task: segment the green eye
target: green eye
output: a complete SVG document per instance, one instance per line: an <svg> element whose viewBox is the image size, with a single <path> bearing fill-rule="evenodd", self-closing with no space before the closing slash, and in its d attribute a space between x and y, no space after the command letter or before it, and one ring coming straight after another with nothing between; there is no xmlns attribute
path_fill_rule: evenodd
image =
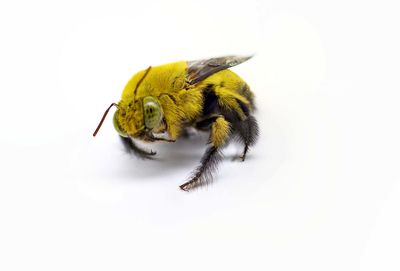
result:
<svg viewBox="0 0 400 271"><path fill-rule="evenodd" d="M126 137L128 137L127 133L120 128L117 117L118 117L119 111L118 109L114 114L113 119L113 124L115 129L119 134L120 136L128 138Z"/></svg>
<svg viewBox="0 0 400 271"><path fill-rule="evenodd" d="M160 123L162 118L162 110L159 103L158 102L155 98L148 96L143 99L144 108L144 112L145 126L150 129L157 127Z"/></svg>

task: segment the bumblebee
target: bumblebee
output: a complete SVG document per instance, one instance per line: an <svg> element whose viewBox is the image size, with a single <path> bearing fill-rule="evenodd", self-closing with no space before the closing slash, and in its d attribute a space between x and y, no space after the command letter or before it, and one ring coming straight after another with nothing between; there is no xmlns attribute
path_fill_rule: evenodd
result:
<svg viewBox="0 0 400 271"><path fill-rule="evenodd" d="M244 161L249 148L255 144L258 136L258 127L256 119L252 115L255 109L254 96L246 82L229 69L251 58L252 57L227 56L194 61L181 61L148 68L137 73L127 83L122 93L121 100L117 103L112 103L105 112L93 136L97 134L108 112L113 105L117 107L113 120L114 127L119 134L122 142L126 150L142 158L153 158L156 152L141 149L134 140L150 142L160 141L173 142L184 135L186 130L190 127L210 133L208 145L199 165L186 182L179 187L186 191L212 181L213 173L222 159L221 149L233 139L237 140L244 146L243 153L239 158Z"/></svg>

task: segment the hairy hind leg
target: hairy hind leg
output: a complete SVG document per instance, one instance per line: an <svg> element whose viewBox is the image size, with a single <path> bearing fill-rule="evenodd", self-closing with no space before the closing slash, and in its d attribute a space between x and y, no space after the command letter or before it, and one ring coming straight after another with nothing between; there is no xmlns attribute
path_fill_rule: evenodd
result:
<svg viewBox="0 0 400 271"><path fill-rule="evenodd" d="M245 120L238 122L234 124L234 127L238 140L244 145L244 149L242 154L240 157L241 160L244 161L246 157L246 155L249 149L249 147L253 146L256 142L259 134L259 130L258 125L256 119L252 116L248 116Z"/></svg>
<svg viewBox="0 0 400 271"><path fill-rule="evenodd" d="M224 146L227 142L231 133L231 126L229 122L225 120L224 116L219 116L212 119L211 131L210 136L210 145L207 149L202 158L200 164L193 173L189 180L180 186L181 189L187 191L192 188L197 187L201 185L206 184L212 181L212 173L216 170L218 165L222 161L222 156L220 152L220 148Z"/></svg>

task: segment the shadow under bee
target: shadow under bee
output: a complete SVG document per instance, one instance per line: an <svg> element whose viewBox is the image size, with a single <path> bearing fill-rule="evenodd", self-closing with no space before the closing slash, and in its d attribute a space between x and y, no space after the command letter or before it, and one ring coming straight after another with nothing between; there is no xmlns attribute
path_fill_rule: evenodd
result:
<svg viewBox="0 0 400 271"><path fill-rule="evenodd" d="M155 151L156 155L149 157L152 159L140 159L129 153L123 151L123 147L121 145L121 153L123 152L123 161L120 166L121 171L119 173L121 177L137 181L151 181L151 177L158 177L171 175L175 172L187 171L188 175L191 169L197 165L203 153L209 137L207 133L199 132L200 133L193 134L179 138L175 143L160 142L147 144L146 143L136 142L140 147L149 151Z"/></svg>

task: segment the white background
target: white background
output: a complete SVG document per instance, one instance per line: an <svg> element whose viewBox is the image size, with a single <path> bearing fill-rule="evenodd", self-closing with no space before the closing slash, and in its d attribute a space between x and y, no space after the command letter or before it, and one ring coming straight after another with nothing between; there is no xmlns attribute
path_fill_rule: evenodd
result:
<svg viewBox="0 0 400 271"><path fill-rule="evenodd" d="M399 126L399 62L399 8L396 1L203 1L2 1L0 5L0 124L0 270L381 270L399 270L400 241ZM109 116L96 139L91 135L106 107L112 102L117 102L125 84L135 72L150 65L224 55L256 53L253 59L233 69L251 85L257 99L261 138L244 163L230 161L241 149L236 146L228 147L214 185L188 193L180 191L177 186L185 181L200 159L206 138L197 136L188 141L150 146L159 151L159 161L143 161L130 157L123 152Z"/></svg>

